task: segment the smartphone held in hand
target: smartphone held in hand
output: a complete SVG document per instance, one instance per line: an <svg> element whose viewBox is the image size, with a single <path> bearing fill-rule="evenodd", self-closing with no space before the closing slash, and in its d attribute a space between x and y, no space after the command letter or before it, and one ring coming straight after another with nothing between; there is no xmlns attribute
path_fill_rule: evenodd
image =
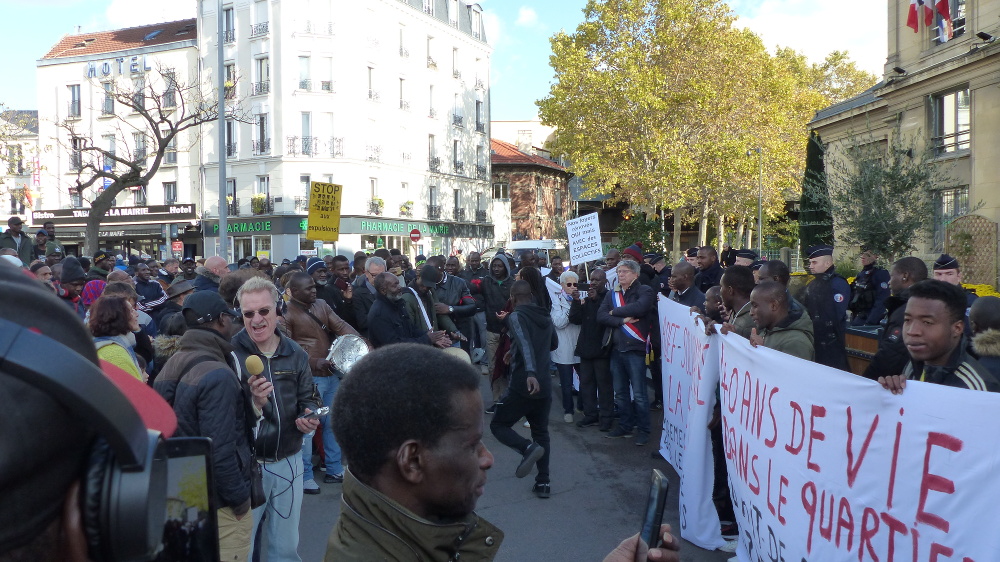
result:
<svg viewBox="0 0 1000 562"><path fill-rule="evenodd" d="M646 562L649 549L658 547L661 539L659 532L662 523L666 497L669 489L669 482L663 472L653 468L651 476L651 485L635 552L635 562Z"/></svg>

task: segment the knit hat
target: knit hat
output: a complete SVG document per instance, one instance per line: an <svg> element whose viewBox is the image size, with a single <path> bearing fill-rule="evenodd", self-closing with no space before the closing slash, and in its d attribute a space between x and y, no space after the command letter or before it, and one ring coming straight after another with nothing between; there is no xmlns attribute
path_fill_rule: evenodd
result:
<svg viewBox="0 0 1000 562"><path fill-rule="evenodd" d="M104 280L92 280L87 282L81 293L81 299L84 306L89 307L101 296L107 284Z"/></svg>
<svg viewBox="0 0 1000 562"><path fill-rule="evenodd" d="M320 269L327 269L327 264L320 258L316 257L312 257L308 259L306 269L307 273L312 274L316 271Z"/></svg>
<svg viewBox="0 0 1000 562"><path fill-rule="evenodd" d="M630 257L635 261L641 264L644 260L643 256L641 243L636 243L629 246L622 251L622 254L626 255Z"/></svg>
<svg viewBox="0 0 1000 562"><path fill-rule="evenodd" d="M956 269L960 269L958 260L947 254L941 254L933 264L933 270Z"/></svg>
<svg viewBox="0 0 1000 562"><path fill-rule="evenodd" d="M80 280L86 278L86 274L77 258L73 256L69 256L61 261L62 269L60 277L60 282L64 284Z"/></svg>

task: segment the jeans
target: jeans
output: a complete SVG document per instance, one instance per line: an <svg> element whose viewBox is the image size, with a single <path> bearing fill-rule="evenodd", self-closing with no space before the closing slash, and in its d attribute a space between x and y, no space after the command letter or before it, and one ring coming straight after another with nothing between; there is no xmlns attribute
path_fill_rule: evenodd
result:
<svg viewBox="0 0 1000 562"><path fill-rule="evenodd" d="M320 418L324 449L324 458L327 475L338 475L343 473L341 449L333 434L329 416L324 416ZM332 408L334 397L339 386L340 380L336 375L324 377L314 377L314 382L324 405ZM313 479L312 452L312 442L310 437L303 441L302 462L305 479Z"/></svg>
<svg viewBox="0 0 1000 562"><path fill-rule="evenodd" d="M533 441L544 448L545 453L537 462L537 474L535 479L536 483L549 483L550 436L548 431L549 415L552 401L551 396L540 398L530 398L508 390L498 405L490 424L491 431L498 441L522 454ZM532 441L523 437L511 427L519 421L524 416L529 423Z"/></svg>
<svg viewBox="0 0 1000 562"><path fill-rule="evenodd" d="M479 311L471 318L472 322L472 332L468 335L471 347L476 348L481 348L485 349L487 345L487 338L486 319L484 311Z"/></svg>
<svg viewBox="0 0 1000 562"><path fill-rule="evenodd" d="M557 362L556 367L559 377L561 390L562 406L565 414L574 414L573 387L573 373L574 369L578 365L570 364L558 364Z"/></svg>
<svg viewBox="0 0 1000 562"><path fill-rule="evenodd" d="M302 561L297 552L299 537L299 525L303 496L301 456L296 454L272 463L262 463L263 483L263 491L267 499L266 503L253 510L254 532L252 538L257 536L258 526L264 525L262 536L267 536L267 546L266 559L270 561ZM266 512L266 520L261 521Z"/></svg>
<svg viewBox="0 0 1000 562"><path fill-rule="evenodd" d="M610 369L610 361L608 357L592 359L582 359L578 371L580 378L580 396L582 401L585 418L599 418L601 428L610 428L613 422L614 398L613 384Z"/></svg>
<svg viewBox="0 0 1000 562"><path fill-rule="evenodd" d="M630 431L636 426L640 434L650 435L650 422L649 403L647 393L645 353L638 351L620 351L616 349L612 351L610 366L614 385L615 401L620 413L619 426L622 430ZM633 399L629 402L629 395L630 385Z"/></svg>
<svg viewBox="0 0 1000 562"><path fill-rule="evenodd" d="M487 349L488 371L487 376L492 377L496 361L503 358L495 358L500 339L500 333L488 332L487 339ZM509 382L507 376L503 376L495 380L491 381L491 389L494 402L499 401L506 392L508 387Z"/></svg>

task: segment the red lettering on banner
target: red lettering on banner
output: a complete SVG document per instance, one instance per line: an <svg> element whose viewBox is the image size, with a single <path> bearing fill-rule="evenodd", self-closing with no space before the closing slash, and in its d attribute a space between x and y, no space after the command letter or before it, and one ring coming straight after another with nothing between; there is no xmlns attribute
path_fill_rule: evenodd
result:
<svg viewBox="0 0 1000 562"><path fill-rule="evenodd" d="M954 550L952 548L936 543L931 543L930 549L929 562L936 562L940 554L946 557L950 557L954 554Z"/></svg>
<svg viewBox="0 0 1000 562"><path fill-rule="evenodd" d="M911 528L912 548L912 562L918 562L919 542L919 531L915 528Z"/></svg>
<svg viewBox="0 0 1000 562"><path fill-rule="evenodd" d="M724 387L727 391L727 395L731 396L732 400L727 400L726 405L727 408L730 413L735 413L737 403L739 399L738 394L738 384L739 374L738 369L734 368L730 376L730 381L728 386Z"/></svg>
<svg viewBox="0 0 1000 562"><path fill-rule="evenodd" d="M945 533L949 532L950 525L948 521L937 515L926 511L926 503L930 490L953 495L955 489L954 481L929 472L929 464L931 453L931 448L936 446L944 448L954 452L959 452L962 448L962 441L952 436L936 432L929 432L927 439L920 488L919 503L916 516L917 521L930 525L941 530Z"/></svg>
<svg viewBox="0 0 1000 562"><path fill-rule="evenodd" d="M749 371L745 371L743 378L742 398L740 412L740 422L743 427L752 432L751 408L752 398L751 394L753 387Z"/></svg>
<svg viewBox="0 0 1000 562"><path fill-rule="evenodd" d="M878 558L870 541L877 533L879 525L879 517L877 513L874 509L868 507L864 509L862 520L862 527L859 536L859 545L858 558L859 562L862 560L866 547L868 553L874 562L878 562ZM868 523L870 519L874 526L869 528Z"/></svg>
<svg viewBox="0 0 1000 562"><path fill-rule="evenodd" d="M787 498L783 494L783 488L789 486L789 481L785 476L781 476L779 482L778 511L777 516L779 521L782 525L786 525L786 519L782 516L781 511L781 507L783 504L787 504Z"/></svg>
<svg viewBox="0 0 1000 562"><path fill-rule="evenodd" d="M846 497L841 497L838 508L838 521L835 541L838 548L840 547L841 531L847 529L847 539L846 550L852 550L853 542L854 521L850 505Z"/></svg>
<svg viewBox="0 0 1000 562"><path fill-rule="evenodd" d="M676 392L675 392L673 408L672 412L673 412L683 417L683 413L681 407L683 406L682 399L682 388L681 383L682 382L678 381L676 387Z"/></svg>
<svg viewBox="0 0 1000 562"><path fill-rule="evenodd" d="M854 463L854 452L852 446L853 436L852 413L852 409L849 405L846 410L847 416L847 440L846 444L847 462L847 482L849 487L853 487L855 481L874 434L875 430L878 426L879 416L875 416L859 453L857 463Z"/></svg>
<svg viewBox="0 0 1000 562"><path fill-rule="evenodd" d="M895 437L890 468L890 474L887 498L887 507L891 509L893 501L895 480L901 435L902 424L901 420L896 422ZM900 416L904 414L904 409L900 407Z"/></svg>
<svg viewBox="0 0 1000 562"><path fill-rule="evenodd" d="M796 456L801 450L804 442L805 432L804 414L802 408L795 402L791 400L790 406L793 410L791 431L789 443L785 445L785 450ZM795 445L795 430L796 418L799 418L800 438L798 445Z"/></svg>
<svg viewBox="0 0 1000 562"><path fill-rule="evenodd" d="M825 490L821 493L819 519L819 528L820 536L829 542L832 536L834 504L834 497L831 491L828 497ZM829 503L827 509L827 499L829 496ZM824 521L826 521L826 525L824 527Z"/></svg>
<svg viewBox="0 0 1000 562"><path fill-rule="evenodd" d="M752 474L754 481L753 483L747 482L748 486L751 491L756 496L760 495L760 487L759 477L757 473L756 466L756 462L759 458L758 455L753 455L750 461L750 470Z"/></svg>
<svg viewBox="0 0 1000 562"><path fill-rule="evenodd" d="M778 435L777 422L772 403L774 396L778 391L778 387L772 387L768 397L768 409L772 424L772 437L764 441L765 447L772 448L775 446Z"/></svg>
<svg viewBox="0 0 1000 562"><path fill-rule="evenodd" d="M817 493L816 486L812 481L808 481L803 486L801 492L801 498L803 507L809 516L809 520L807 534L807 553L811 553L811 549L814 521L815 523ZM807 490L811 496L807 499Z"/></svg>
<svg viewBox="0 0 1000 562"><path fill-rule="evenodd" d="M771 484L772 480L771 476L772 472L772 459L768 458L767 491L766 498L767 502L767 506L771 514L774 515L776 514L776 510L774 505L771 500Z"/></svg>
<svg viewBox="0 0 1000 562"><path fill-rule="evenodd" d="M807 454L807 468L813 470L818 473L822 471L820 467L817 463L812 462L811 455L814 441L821 441L825 440L825 434L815 430L815 419L825 417L826 413L825 407L814 405L811 408L810 422L809 443Z"/></svg>
<svg viewBox="0 0 1000 562"><path fill-rule="evenodd" d="M890 562L894 561L895 545L895 535L898 534L905 536L908 532L906 525L894 517L882 511L881 516L882 521L885 523L889 530L888 542L887 561Z"/></svg>

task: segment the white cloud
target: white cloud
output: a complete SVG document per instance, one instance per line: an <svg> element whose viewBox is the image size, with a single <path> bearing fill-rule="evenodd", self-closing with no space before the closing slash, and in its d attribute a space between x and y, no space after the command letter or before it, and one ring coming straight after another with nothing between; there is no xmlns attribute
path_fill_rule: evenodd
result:
<svg viewBox="0 0 1000 562"><path fill-rule="evenodd" d="M133 27L142 25L174 21L196 17L197 11L197 5L195 0L173 0L165 2L143 3L142 9L137 9L135 0L111 0L110 4L104 13L110 29Z"/></svg>
<svg viewBox="0 0 1000 562"><path fill-rule="evenodd" d="M514 25L525 27L532 27L538 24L538 16L534 9L526 6L521 6L518 12L518 17Z"/></svg>
<svg viewBox="0 0 1000 562"><path fill-rule="evenodd" d="M758 34L771 51L777 46L790 47L806 55L811 62L820 62L833 50L848 51L850 57L863 69L881 77L887 54L887 12L883 6L865 10L864 17L858 17L845 10L843 2L818 2L814 0L765 0L759 4L748 2L735 2L735 11L742 14L735 25L748 28Z"/></svg>

